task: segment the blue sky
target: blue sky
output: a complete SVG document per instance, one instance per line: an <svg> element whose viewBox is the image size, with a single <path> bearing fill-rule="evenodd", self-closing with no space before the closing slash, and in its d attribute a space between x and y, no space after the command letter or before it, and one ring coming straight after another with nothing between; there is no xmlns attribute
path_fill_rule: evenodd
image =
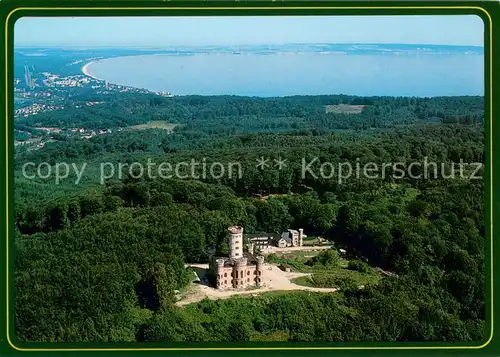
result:
<svg viewBox="0 0 500 357"><path fill-rule="evenodd" d="M19 19L14 26L15 46L154 46L257 44L306 43L397 43L483 46L483 38L484 24L479 17L470 15L434 16L368 16L290 17L122 17L37 18L29 17Z"/></svg>

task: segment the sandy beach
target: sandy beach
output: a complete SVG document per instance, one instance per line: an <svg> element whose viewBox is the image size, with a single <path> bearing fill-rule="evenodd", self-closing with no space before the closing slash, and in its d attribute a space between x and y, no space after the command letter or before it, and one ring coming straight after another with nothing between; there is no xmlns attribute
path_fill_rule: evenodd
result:
<svg viewBox="0 0 500 357"><path fill-rule="evenodd" d="M83 66L81 70L82 70L83 74L96 80L100 80L100 79L94 76L88 71L88 67L97 61L90 61Z"/></svg>

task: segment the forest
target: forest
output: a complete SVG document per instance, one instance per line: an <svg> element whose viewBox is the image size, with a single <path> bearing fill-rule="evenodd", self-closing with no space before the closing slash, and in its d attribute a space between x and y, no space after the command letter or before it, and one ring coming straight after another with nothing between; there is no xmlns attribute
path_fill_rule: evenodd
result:
<svg viewBox="0 0 500 357"><path fill-rule="evenodd" d="M15 154L15 334L21 341L60 342L259 341L478 341L485 335L485 256L484 181L461 178L413 179L409 177L359 178L339 183L337 177L325 178L301 177L301 157L331 162L414 162L426 157L453 171L454 162L484 162L484 105L482 97L411 98L336 96L304 96L277 98L219 97L192 96L167 98L150 95L121 95L100 105L71 112L57 111L20 119L15 124L27 126L83 127L99 129L124 128L85 140L61 136L37 150L17 146ZM361 289L346 282L339 293L288 292L201 302L182 307L175 306L175 292L187 288L194 273L184 267L186 263L207 263L207 247L213 245L220 251L226 251L226 228L235 224L244 226L246 232L278 232L288 228L303 228L310 236L323 236L361 262L351 269L364 269L363 263L392 273ZM150 158L175 162L205 158L209 161L241 162L244 169L242 178L160 179L126 177L99 182L98 164L102 162L145 162ZM55 186L53 177L33 179L23 178L22 167L26 163L87 163L89 167L79 186L69 180ZM256 160L263 155L271 159L287 158L287 168L255 168ZM343 104L364 106L360 114L327 113L324 106ZM134 130L132 126L158 120L176 124L174 131L159 129ZM317 264L328 264L319 257Z"/></svg>

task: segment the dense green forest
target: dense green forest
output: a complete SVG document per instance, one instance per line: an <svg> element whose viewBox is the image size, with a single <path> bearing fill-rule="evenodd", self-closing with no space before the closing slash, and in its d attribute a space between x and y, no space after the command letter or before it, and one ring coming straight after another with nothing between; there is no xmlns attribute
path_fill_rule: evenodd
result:
<svg viewBox="0 0 500 357"><path fill-rule="evenodd" d="M336 96L303 96L279 98L213 97L188 96L168 98L144 95L122 95L103 104L73 112L56 111L19 119L15 125L95 128L99 129L124 128L85 140L61 136L37 150L18 147L15 154L15 332L22 341L98 342L109 341L445 341L483 339L485 327L485 264L484 181L458 177L423 179L385 177L376 179L362 177L339 182L338 176L328 178L301 177L301 159L319 158L319 162L421 162L424 157L442 164L449 173L452 162L484 162L483 97L408 98ZM339 293L276 293L214 301L206 300L183 307L175 306L175 291L185 289L194 274L183 267L185 263L207 262L206 246L214 245L224 252L227 226L235 224L244 226L246 232L277 232L289 228L303 228L310 236L322 236L348 251L353 258L393 273L361 289L347 282ZM242 178L170 179L135 178L128 174L99 183L99 162L125 163L155 161L179 162L193 159L242 163ZM45 179L29 179L22 177L22 167L26 163L88 163L88 167L79 185L74 184L73 176L56 186L53 175ZM326 113L325 106L338 104L365 105L360 114ZM130 126L156 120L177 124L173 131L159 129L133 130ZM287 168L255 168L257 158L287 158ZM351 269L363 269L363 263L351 264ZM320 255L316 263L325 264ZM276 194L265 200L260 196Z"/></svg>
<svg viewBox="0 0 500 357"><path fill-rule="evenodd" d="M304 129L317 131L337 129L363 129L383 127L391 127L398 124L429 123L440 122L473 124L483 121L483 109L484 105L482 97L453 97L415 98L373 97L363 98L345 95L299 96L270 98L227 96L197 96L163 97L144 94L112 93L94 93L91 89L75 88L68 92L71 101L81 102L90 101L102 101L106 103L97 107L74 108L70 110L62 110L19 119L15 124L22 125L31 125L55 126L62 128L108 128L121 127L154 120L163 120L173 123L183 123L183 132L195 135L225 135L256 132L272 132ZM351 105L365 105L364 111L353 120L351 114L339 113L327 113L324 106L342 104Z"/></svg>

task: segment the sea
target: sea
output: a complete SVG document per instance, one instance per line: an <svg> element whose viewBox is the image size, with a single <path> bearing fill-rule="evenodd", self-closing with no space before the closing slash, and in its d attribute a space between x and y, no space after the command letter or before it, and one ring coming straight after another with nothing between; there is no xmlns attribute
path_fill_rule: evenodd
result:
<svg viewBox="0 0 500 357"><path fill-rule="evenodd" d="M458 46L391 44L289 44L285 45L232 46L159 49L157 54L138 55L108 58L90 64L87 68L88 73L97 78L116 84L146 89L157 92L163 91L178 95L230 95L272 97L299 95L346 94L365 96L405 96L428 97L441 96L484 95L484 49L478 46Z"/></svg>

